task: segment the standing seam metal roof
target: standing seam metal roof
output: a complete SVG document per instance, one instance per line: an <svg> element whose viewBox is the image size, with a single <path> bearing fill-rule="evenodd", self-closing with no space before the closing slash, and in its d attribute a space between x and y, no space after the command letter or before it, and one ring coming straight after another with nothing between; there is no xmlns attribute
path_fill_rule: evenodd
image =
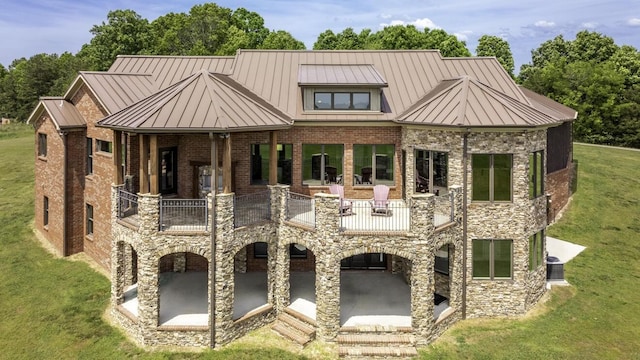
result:
<svg viewBox="0 0 640 360"><path fill-rule="evenodd" d="M42 97L39 104L29 117L27 123L34 123L44 110L49 114L57 130L86 127L86 122L75 106L71 103L67 101L62 97Z"/></svg>

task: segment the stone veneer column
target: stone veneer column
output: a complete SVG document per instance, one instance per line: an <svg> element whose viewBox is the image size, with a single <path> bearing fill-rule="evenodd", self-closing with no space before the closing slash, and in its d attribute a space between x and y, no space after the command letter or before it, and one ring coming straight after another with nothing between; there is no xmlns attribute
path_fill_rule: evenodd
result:
<svg viewBox="0 0 640 360"><path fill-rule="evenodd" d="M149 338L150 334L154 334L159 321L159 286L158 282L159 264L159 259L155 258L152 251L144 243L144 239L150 239L157 236L159 220L159 195L139 194L138 202L139 216L139 228L140 238L143 239L141 249L138 255L138 320L141 327L145 342L154 342Z"/></svg>
<svg viewBox="0 0 640 360"><path fill-rule="evenodd" d="M111 305L116 306L122 302L124 294L125 273L123 256L121 246L119 246L116 238L112 235L111 242L111 289ZM122 186L112 185L111 192L111 223L112 229L116 226L118 207L118 192L121 187Z"/></svg>
<svg viewBox="0 0 640 360"><path fill-rule="evenodd" d="M315 195L316 226L317 236L320 245L316 254L316 319L318 327L317 337L324 341L333 341L337 335L340 327L340 241L339 228L340 224L339 209L339 195L319 193Z"/></svg>
<svg viewBox="0 0 640 360"><path fill-rule="evenodd" d="M268 280L269 288L269 299L272 299L272 303L278 313L284 310L290 303L290 264L288 244L280 244L280 228L284 222L286 217L286 212L287 200L290 189L288 185L274 185L269 187L271 194L271 216L272 220L276 225L276 246L269 244ZM272 248L275 250L275 261L272 261L274 254L270 253Z"/></svg>
<svg viewBox="0 0 640 360"><path fill-rule="evenodd" d="M216 207L215 211L216 231L215 256L213 260L215 267L215 297L214 301L215 307L215 319L216 347L227 342L226 338L231 336L224 331L230 328L233 322L234 280L234 256L232 246L234 235L234 193L224 193L216 195Z"/></svg>

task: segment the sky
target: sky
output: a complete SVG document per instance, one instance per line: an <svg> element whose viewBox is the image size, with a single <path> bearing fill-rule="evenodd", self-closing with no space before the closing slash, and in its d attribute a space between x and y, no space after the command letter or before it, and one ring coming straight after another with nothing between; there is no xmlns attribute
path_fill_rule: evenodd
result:
<svg viewBox="0 0 640 360"><path fill-rule="evenodd" d="M531 51L547 40L561 34L568 40L574 39L577 32L583 30L595 31L612 37L617 45L630 45L640 50L640 0L549 0L527 1L501 0L331 0L324 1L276 0L219 0L217 4L234 10L240 7L256 12L264 18L266 27L273 30L286 30L311 49L319 34L328 29L337 33L351 26L357 33L366 28L377 31L388 25L413 24L420 28L442 29L466 42L468 49L474 54L478 38L485 34L499 36L509 42L518 72L520 65L531 62ZM202 4L206 1L189 0L0 0L0 63L7 68L14 59L27 58L39 53L75 53L92 38L91 27L105 22L109 10L130 9L150 21L170 12L188 12L195 5Z"/></svg>

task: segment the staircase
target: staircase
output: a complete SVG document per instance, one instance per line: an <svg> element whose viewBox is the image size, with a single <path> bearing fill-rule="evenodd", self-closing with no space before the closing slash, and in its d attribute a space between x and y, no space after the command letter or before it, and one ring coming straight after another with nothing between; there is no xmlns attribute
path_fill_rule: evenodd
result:
<svg viewBox="0 0 640 360"><path fill-rule="evenodd" d="M387 359L391 358L398 359L409 359L417 356L417 351L415 347L415 339L412 333L412 328L400 327L391 327L371 326L369 327L345 327L341 328L337 340L340 358L353 360L362 359Z"/></svg>
<svg viewBox="0 0 640 360"><path fill-rule="evenodd" d="M298 344L303 347L310 342L315 339L316 331L316 321L296 311L289 308L286 308L278 317L275 323L272 327L274 331L285 338L290 340Z"/></svg>

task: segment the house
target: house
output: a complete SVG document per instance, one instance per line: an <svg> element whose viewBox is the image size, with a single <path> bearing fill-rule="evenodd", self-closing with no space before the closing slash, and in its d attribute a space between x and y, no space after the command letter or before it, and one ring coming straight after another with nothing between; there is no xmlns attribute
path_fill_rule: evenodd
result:
<svg viewBox="0 0 640 360"><path fill-rule="evenodd" d="M119 56L107 72L81 72L64 96L42 98L29 120L36 130L35 179L35 227L63 256L84 252L112 274L111 312L118 323L142 345L217 346L227 344L253 329L267 325L303 344L314 338L342 343L346 333L356 337L367 331L407 335L409 346L428 344L454 323L465 318L524 314L546 292L545 228L569 198L576 169L572 161L571 126L577 112L517 85L494 58L443 58L438 51L284 51L242 50L232 57ZM384 185L389 191L385 212L370 211L375 185ZM351 324L349 311L365 307L370 311ZM348 283L372 292L362 301ZM344 199L328 191L333 184L343 185ZM381 302L391 297L403 311ZM349 201L349 213L344 213L342 200Z"/></svg>

